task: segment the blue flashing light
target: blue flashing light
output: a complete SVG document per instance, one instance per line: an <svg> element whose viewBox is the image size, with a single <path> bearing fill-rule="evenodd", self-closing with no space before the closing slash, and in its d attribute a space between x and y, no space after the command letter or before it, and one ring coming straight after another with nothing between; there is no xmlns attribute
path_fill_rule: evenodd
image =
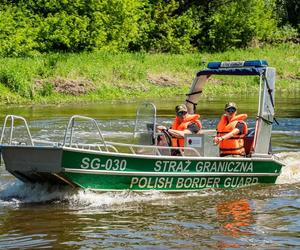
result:
<svg viewBox="0 0 300 250"><path fill-rule="evenodd" d="M212 69L216 69L220 68L221 64L221 62L209 62L207 66L208 68Z"/></svg>
<svg viewBox="0 0 300 250"><path fill-rule="evenodd" d="M215 62L209 62L207 67L211 69L226 68L233 68L252 67L264 67L268 66L268 65L267 61L263 60L253 60L249 61L233 61Z"/></svg>

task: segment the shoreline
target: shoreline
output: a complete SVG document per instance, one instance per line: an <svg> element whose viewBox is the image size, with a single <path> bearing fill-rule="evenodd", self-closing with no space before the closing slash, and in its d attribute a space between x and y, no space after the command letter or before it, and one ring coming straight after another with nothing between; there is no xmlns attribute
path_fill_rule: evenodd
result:
<svg viewBox="0 0 300 250"><path fill-rule="evenodd" d="M121 53L117 54L98 52L74 54L56 54L46 55L30 58L0 58L0 105L13 104L48 104L89 103L105 101L118 101L122 100L133 101L137 99L165 98L177 96L185 97L197 72L204 69L209 61L248 60L260 59L268 61L270 67L275 67L277 72L276 83L276 94L281 96L300 95L300 61L297 57L300 53L300 46L296 44L283 44L276 46L267 46L263 48L253 48L242 50L233 50L222 53L208 54L154 54L132 53ZM216 98L220 96L239 96L257 95L257 81L252 77L217 76L209 80L203 92L203 98Z"/></svg>

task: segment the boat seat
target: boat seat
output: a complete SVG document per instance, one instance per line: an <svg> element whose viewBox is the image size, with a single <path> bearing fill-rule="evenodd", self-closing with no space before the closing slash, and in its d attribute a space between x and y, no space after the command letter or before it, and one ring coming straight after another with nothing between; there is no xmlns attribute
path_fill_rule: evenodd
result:
<svg viewBox="0 0 300 250"><path fill-rule="evenodd" d="M244 146L246 155L250 155L253 144L255 132L255 129L254 128L250 128L249 127L248 132L244 139Z"/></svg>

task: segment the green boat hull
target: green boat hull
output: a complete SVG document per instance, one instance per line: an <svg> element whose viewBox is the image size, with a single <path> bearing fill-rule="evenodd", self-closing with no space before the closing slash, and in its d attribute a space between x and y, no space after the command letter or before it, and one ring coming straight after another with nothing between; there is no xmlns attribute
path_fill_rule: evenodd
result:
<svg viewBox="0 0 300 250"><path fill-rule="evenodd" d="M86 188L104 191L131 190L142 191L150 190L171 191L191 191L209 188L235 188L252 185L260 183L274 183L280 173L282 165L281 163L271 158L257 158L253 159L249 158L203 158L181 157L169 157L157 156L135 155L101 152L94 153L82 150L64 149L62 157L62 167L63 171L61 177L73 184L82 188Z"/></svg>

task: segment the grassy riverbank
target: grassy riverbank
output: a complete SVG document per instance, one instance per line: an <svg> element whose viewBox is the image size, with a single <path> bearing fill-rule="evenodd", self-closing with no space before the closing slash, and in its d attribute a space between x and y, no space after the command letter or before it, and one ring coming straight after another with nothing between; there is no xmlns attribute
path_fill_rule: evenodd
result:
<svg viewBox="0 0 300 250"><path fill-rule="evenodd" d="M96 52L92 53L72 54L55 54L29 58L0 58L0 103L48 103L83 102L107 100L164 97L176 96L184 98L184 94L188 91L195 73L206 67L207 62L221 60L240 60L263 59L268 61L269 65L277 69L277 93L284 95L289 95L300 91L300 45L285 44L275 47L268 47L261 49L236 50L223 53L207 54L189 54L181 55L159 54L132 54L128 53L114 54ZM253 77L213 77L205 89L204 96L217 97L221 95L243 95L256 94L257 86Z"/></svg>

